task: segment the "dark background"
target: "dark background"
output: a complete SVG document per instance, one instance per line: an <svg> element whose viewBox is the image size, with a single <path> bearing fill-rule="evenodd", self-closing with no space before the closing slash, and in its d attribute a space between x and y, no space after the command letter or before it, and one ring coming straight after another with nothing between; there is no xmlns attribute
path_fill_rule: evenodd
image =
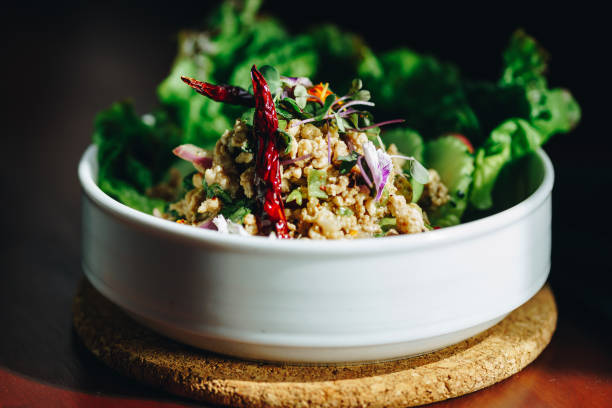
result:
<svg viewBox="0 0 612 408"><path fill-rule="evenodd" d="M3 6L1 48L2 143L0 165L2 193L0 217L2 271L0 277L0 366L57 384L102 392L113 373L96 364L71 333L71 299L80 276L80 192L76 174L77 161L90 141L94 114L119 99L131 97L143 114L155 106L155 88L168 72L176 51L176 32L185 27L198 28L215 2L191 2L138 1L94 3L60 2L21 2ZM552 269L550 280L559 302L561 319L567 319L610 344L610 334L605 330L612 322L612 302L606 277L612 272L611 245L612 210L609 199L612 176L609 121L610 113L607 30L604 11L575 5L571 8L524 5L513 2L493 2L489 7L468 9L463 6L422 5L378 0L364 4L318 1L268 3L263 10L281 17L293 32L326 20L362 34L376 51L404 45L456 62L467 76L494 79L500 74L501 52L514 28L523 27L551 51L550 85L570 88L581 105L584 119L573 133L554 137L545 147L555 166ZM113 392L121 392L121 386L133 392L152 393L129 382L113 386Z"/></svg>

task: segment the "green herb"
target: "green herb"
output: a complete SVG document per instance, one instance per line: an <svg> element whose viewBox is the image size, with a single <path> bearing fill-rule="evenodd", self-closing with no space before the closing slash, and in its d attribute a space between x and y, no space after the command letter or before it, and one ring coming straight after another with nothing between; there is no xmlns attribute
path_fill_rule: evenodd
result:
<svg viewBox="0 0 612 408"><path fill-rule="evenodd" d="M219 183L215 183L209 186L204 179L202 183L206 196L209 199L217 197L225 204L231 204L232 200L231 195L220 187Z"/></svg>
<svg viewBox="0 0 612 408"><path fill-rule="evenodd" d="M343 133L346 132L343 119L339 117L338 113L335 113L334 116L339 131Z"/></svg>
<svg viewBox="0 0 612 408"><path fill-rule="evenodd" d="M343 216L350 216L354 215L353 211L349 208L345 207L339 207L338 211L338 215Z"/></svg>
<svg viewBox="0 0 612 408"><path fill-rule="evenodd" d="M199 172L197 171L193 171L184 177L182 181L183 189L187 191L188 191L194 188L193 181L193 176Z"/></svg>
<svg viewBox="0 0 612 408"><path fill-rule="evenodd" d="M363 84L362 80L357 78L353 80L347 96L349 96L352 100L365 101L370 101L371 97L370 91L363 89L362 90Z"/></svg>
<svg viewBox="0 0 612 408"><path fill-rule="evenodd" d="M287 120L291 120L297 117L298 116L278 106L278 104L277 103L276 109L277 115Z"/></svg>
<svg viewBox="0 0 612 408"><path fill-rule="evenodd" d="M355 100L364 101L368 101L372 98L371 97L370 91L366 90L361 90L354 95L353 95L352 99Z"/></svg>
<svg viewBox="0 0 612 408"><path fill-rule="evenodd" d="M250 208L244 205L245 203L244 201L236 203L232 206L228 206L223 208L221 214L232 222L241 223L246 215L252 212Z"/></svg>
<svg viewBox="0 0 612 408"><path fill-rule="evenodd" d="M409 166L409 172L412 177L418 182L422 184L426 184L429 180L429 173L427 169L418 161L415 159L411 159L413 160L409 160L410 165Z"/></svg>
<svg viewBox="0 0 612 408"><path fill-rule="evenodd" d="M361 79L357 78L352 80L351 86L349 90L348 95L353 95L357 93L363 87L363 83Z"/></svg>
<svg viewBox="0 0 612 408"><path fill-rule="evenodd" d="M327 173L324 171L313 169L311 169L309 173L307 178L308 190L308 197L315 197L323 199L327 199L328 195L321 188L325 186L327 177Z"/></svg>
<svg viewBox="0 0 612 408"><path fill-rule="evenodd" d="M378 140L377 140L380 134L381 129L378 127L373 127L375 128L370 128L365 131L366 135L367 135L368 139L374 142L378 143Z"/></svg>
<svg viewBox="0 0 612 408"><path fill-rule="evenodd" d="M301 192L299 188L295 188L287 197L286 200L287 203L294 201L300 206L302 205L302 201L303 197Z"/></svg>
<svg viewBox="0 0 612 408"><path fill-rule="evenodd" d="M347 117L351 124L351 127L356 128L360 127L359 126L359 117L358 113L353 113Z"/></svg>
<svg viewBox="0 0 612 408"><path fill-rule="evenodd" d="M320 109L321 108L319 104L315 102L308 102L305 108L304 109L304 113L308 114L309 117L313 117L317 114Z"/></svg>
<svg viewBox="0 0 612 408"><path fill-rule="evenodd" d="M299 108L304 109L306 105L308 96L308 93L306 89L303 85L297 85L294 89L294 94L295 100Z"/></svg>
<svg viewBox="0 0 612 408"><path fill-rule="evenodd" d="M282 130L279 126L278 131L279 133L282 138L285 145L284 153L287 154L291 152L292 146L292 138L290 134L284 130Z"/></svg>
<svg viewBox="0 0 612 408"><path fill-rule="evenodd" d="M383 218L379 221L379 225L383 231L383 232L387 232L391 229L396 227L396 218L387 217Z"/></svg>
<svg viewBox="0 0 612 408"><path fill-rule="evenodd" d="M290 98L284 98L281 102L281 106L287 107L287 110L293 110L296 116L301 119L305 119L311 117L311 115L303 110L295 100Z"/></svg>
<svg viewBox="0 0 612 408"><path fill-rule="evenodd" d="M341 174L345 174L349 173L354 166L355 166L360 155L357 152L353 151L347 156L339 156L338 159L341 162L339 168L339 173Z"/></svg>
<svg viewBox="0 0 612 408"><path fill-rule="evenodd" d="M331 94L326 97L325 101L324 106L320 109L318 114L314 116L315 121L318 121L323 120L324 117L328 115L331 108L331 107L337 98L335 94Z"/></svg>

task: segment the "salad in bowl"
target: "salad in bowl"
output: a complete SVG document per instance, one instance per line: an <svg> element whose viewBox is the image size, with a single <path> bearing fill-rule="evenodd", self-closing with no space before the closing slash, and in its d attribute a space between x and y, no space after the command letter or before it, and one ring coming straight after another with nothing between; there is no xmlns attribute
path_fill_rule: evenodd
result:
<svg viewBox="0 0 612 408"><path fill-rule="evenodd" d="M404 48L375 54L359 37L332 26L320 26L305 34L291 35L274 19L256 17L256 2L223 2L208 31L182 33L178 55L169 75L158 88L159 109L139 116L130 102L119 102L97 115L93 143L80 161L79 175L83 190L83 270L95 288L137 320L171 338L205 349L242 358L271 361L321 363L376 361L424 353L461 341L494 325L538 292L550 271L552 163L540 147L553 135L570 131L580 118L580 109L568 90L549 87L546 80L547 54L536 41L520 30L514 34L503 56L502 76L496 82L465 79L454 66Z"/></svg>
<svg viewBox="0 0 612 408"><path fill-rule="evenodd" d="M169 76L157 89L161 104L155 112L138 117L129 102L117 103L97 117L94 136L100 167L98 184L104 192L130 207L174 221L229 233L310 239L363 238L422 232L482 217L494 211L492 193L503 167L535 151L554 134L570 131L580 119L580 108L566 89L550 89L546 82L547 54L534 39L517 30L504 54L502 75L498 82L476 81L462 78L454 66L403 48L376 55L359 38L329 26L319 27L307 36L290 37L274 20L253 20L253 8L223 5L219 12L220 23L231 19L241 28L233 31L226 24L207 32L186 32L180 38L180 52ZM179 163L177 156L193 163L193 167ZM347 74L361 78L347 82Z"/></svg>
<svg viewBox="0 0 612 408"><path fill-rule="evenodd" d="M179 200L169 205L166 214L154 209L155 215L178 222L228 233L294 238L329 239L371 237L423 232L432 229L427 215L449 202L448 190L434 169L426 170L415 157L402 154L392 142L387 148L380 136L380 127L404 121L397 119L375 124L371 113L360 108L374 106L360 80L355 80L347 94L339 97L332 93L328 83L315 85L307 78L281 77L273 67L262 67L269 80L253 65L252 72L253 94L236 86L218 86L183 77L184 81L201 94L221 102L245 105L250 108L220 138L211 152L190 144L180 145L173 150L177 156L192 163L195 170L186 176L181 185L190 187ZM171 189L171 185L153 187L166 193ZM463 146L466 156L469 147Z"/></svg>

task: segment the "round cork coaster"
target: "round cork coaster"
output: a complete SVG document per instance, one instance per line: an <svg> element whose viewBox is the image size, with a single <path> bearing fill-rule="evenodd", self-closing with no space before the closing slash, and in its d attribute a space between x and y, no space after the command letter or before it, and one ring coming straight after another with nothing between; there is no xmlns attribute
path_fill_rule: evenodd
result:
<svg viewBox="0 0 612 408"><path fill-rule="evenodd" d="M86 347L105 363L125 375L176 394L216 404L240 407L400 407L415 406L459 396L487 387L516 373L535 359L549 343L556 326L557 311L552 291L546 286L530 300L489 330L453 346L425 355L402 360L371 364L342 366L301 366L243 361L199 350L167 339L138 324L84 281L79 289L74 302L74 326Z"/></svg>

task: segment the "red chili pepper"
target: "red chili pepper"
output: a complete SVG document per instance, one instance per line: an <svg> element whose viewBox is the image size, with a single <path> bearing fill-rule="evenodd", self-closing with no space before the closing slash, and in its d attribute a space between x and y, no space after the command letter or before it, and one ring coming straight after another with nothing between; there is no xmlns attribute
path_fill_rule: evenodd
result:
<svg viewBox="0 0 612 408"><path fill-rule="evenodd" d="M182 80L196 91L201 94L210 98L215 101L250 107L256 106L253 96L246 90L240 87L228 85L215 85L197 80L189 77L181 76Z"/></svg>
<svg viewBox="0 0 612 408"><path fill-rule="evenodd" d="M289 238L288 229L281 194L281 183L278 142L278 122L274 102L265 78L253 64L251 72L255 103L255 111L253 121L253 125L257 142L256 174L260 180L257 187L261 190L259 195L264 197L263 209L275 225L277 236L281 238Z"/></svg>

